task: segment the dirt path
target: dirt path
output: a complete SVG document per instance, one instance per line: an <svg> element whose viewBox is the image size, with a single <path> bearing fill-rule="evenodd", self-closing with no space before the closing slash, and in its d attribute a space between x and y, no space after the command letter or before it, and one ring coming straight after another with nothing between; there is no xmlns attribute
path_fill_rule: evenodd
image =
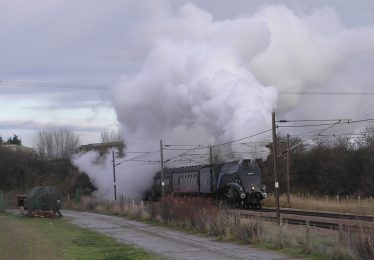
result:
<svg viewBox="0 0 374 260"><path fill-rule="evenodd" d="M159 227L143 223L112 216L83 212L65 210L61 213L70 219L72 223L112 237L121 242L134 245L167 259L212 259L216 260L223 259L293 259L279 253L256 249L247 245L240 245L232 243L218 242L216 238L212 237L206 237L195 235L191 235L171 229Z"/></svg>

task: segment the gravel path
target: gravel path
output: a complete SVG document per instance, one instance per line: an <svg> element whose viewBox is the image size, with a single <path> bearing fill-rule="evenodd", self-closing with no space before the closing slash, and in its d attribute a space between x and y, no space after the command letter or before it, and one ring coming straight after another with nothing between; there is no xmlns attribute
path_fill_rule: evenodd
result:
<svg viewBox="0 0 374 260"><path fill-rule="evenodd" d="M104 215L92 213L65 210L61 212L65 217L69 218L71 223L82 227L87 228L114 238L121 242L143 248L145 250L160 256L166 259L212 259L216 260L223 259L293 259L288 256L279 253L256 249L248 245L239 245L234 243L218 242L217 238L186 234L182 232L171 229L151 225L118 217Z"/></svg>

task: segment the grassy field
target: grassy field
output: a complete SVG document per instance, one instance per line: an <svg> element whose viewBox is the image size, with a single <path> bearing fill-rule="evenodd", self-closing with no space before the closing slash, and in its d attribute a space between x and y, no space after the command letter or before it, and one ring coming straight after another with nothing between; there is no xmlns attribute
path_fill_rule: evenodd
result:
<svg viewBox="0 0 374 260"><path fill-rule="evenodd" d="M64 219L31 218L11 215L4 213L0 213L0 259L10 259L14 260L19 259L93 259L117 260L122 259L161 259L139 249L121 244L110 238L75 226L69 223Z"/></svg>
<svg viewBox="0 0 374 260"><path fill-rule="evenodd" d="M371 198L360 199L346 196L324 197L301 196L291 195L290 205L287 204L287 200L285 194L280 197L280 207L286 207L305 210L315 210L345 213L360 215L374 215L374 200ZM273 196L269 196L265 201L265 206L270 207L275 207L275 200Z"/></svg>

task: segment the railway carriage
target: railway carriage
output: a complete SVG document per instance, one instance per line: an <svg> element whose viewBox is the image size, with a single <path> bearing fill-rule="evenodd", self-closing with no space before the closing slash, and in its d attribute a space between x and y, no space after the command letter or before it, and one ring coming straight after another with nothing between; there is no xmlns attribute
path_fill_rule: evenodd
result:
<svg viewBox="0 0 374 260"><path fill-rule="evenodd" d="M257 164L248 160L240 160L219 164L195 166L176 168L170 168L164 169L164 188L165 194L181 195L210 196L216 199L219 203L223 203L230 207L242 207L261 208L263 199L266 197L265 187L261 185L261 171ZM154 199L161 196L161 180L160 171L155 176L153 186L149 194L150 199Z"/></svg>

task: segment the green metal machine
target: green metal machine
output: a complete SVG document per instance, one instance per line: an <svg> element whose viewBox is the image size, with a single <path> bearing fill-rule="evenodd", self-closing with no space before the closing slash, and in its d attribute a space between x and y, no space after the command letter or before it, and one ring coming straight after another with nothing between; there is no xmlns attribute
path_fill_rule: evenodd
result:
<svg viewBox="0 0 374 260"><path fill-rule="evenodd" d="M35 211L51 211L56 214L60 217L62 217L60 210L62 208L63 198L62 194L55 188L51 186L38 186L33 188L27 196L26 204L27 208L29 214L31 214Z"/></svg>

